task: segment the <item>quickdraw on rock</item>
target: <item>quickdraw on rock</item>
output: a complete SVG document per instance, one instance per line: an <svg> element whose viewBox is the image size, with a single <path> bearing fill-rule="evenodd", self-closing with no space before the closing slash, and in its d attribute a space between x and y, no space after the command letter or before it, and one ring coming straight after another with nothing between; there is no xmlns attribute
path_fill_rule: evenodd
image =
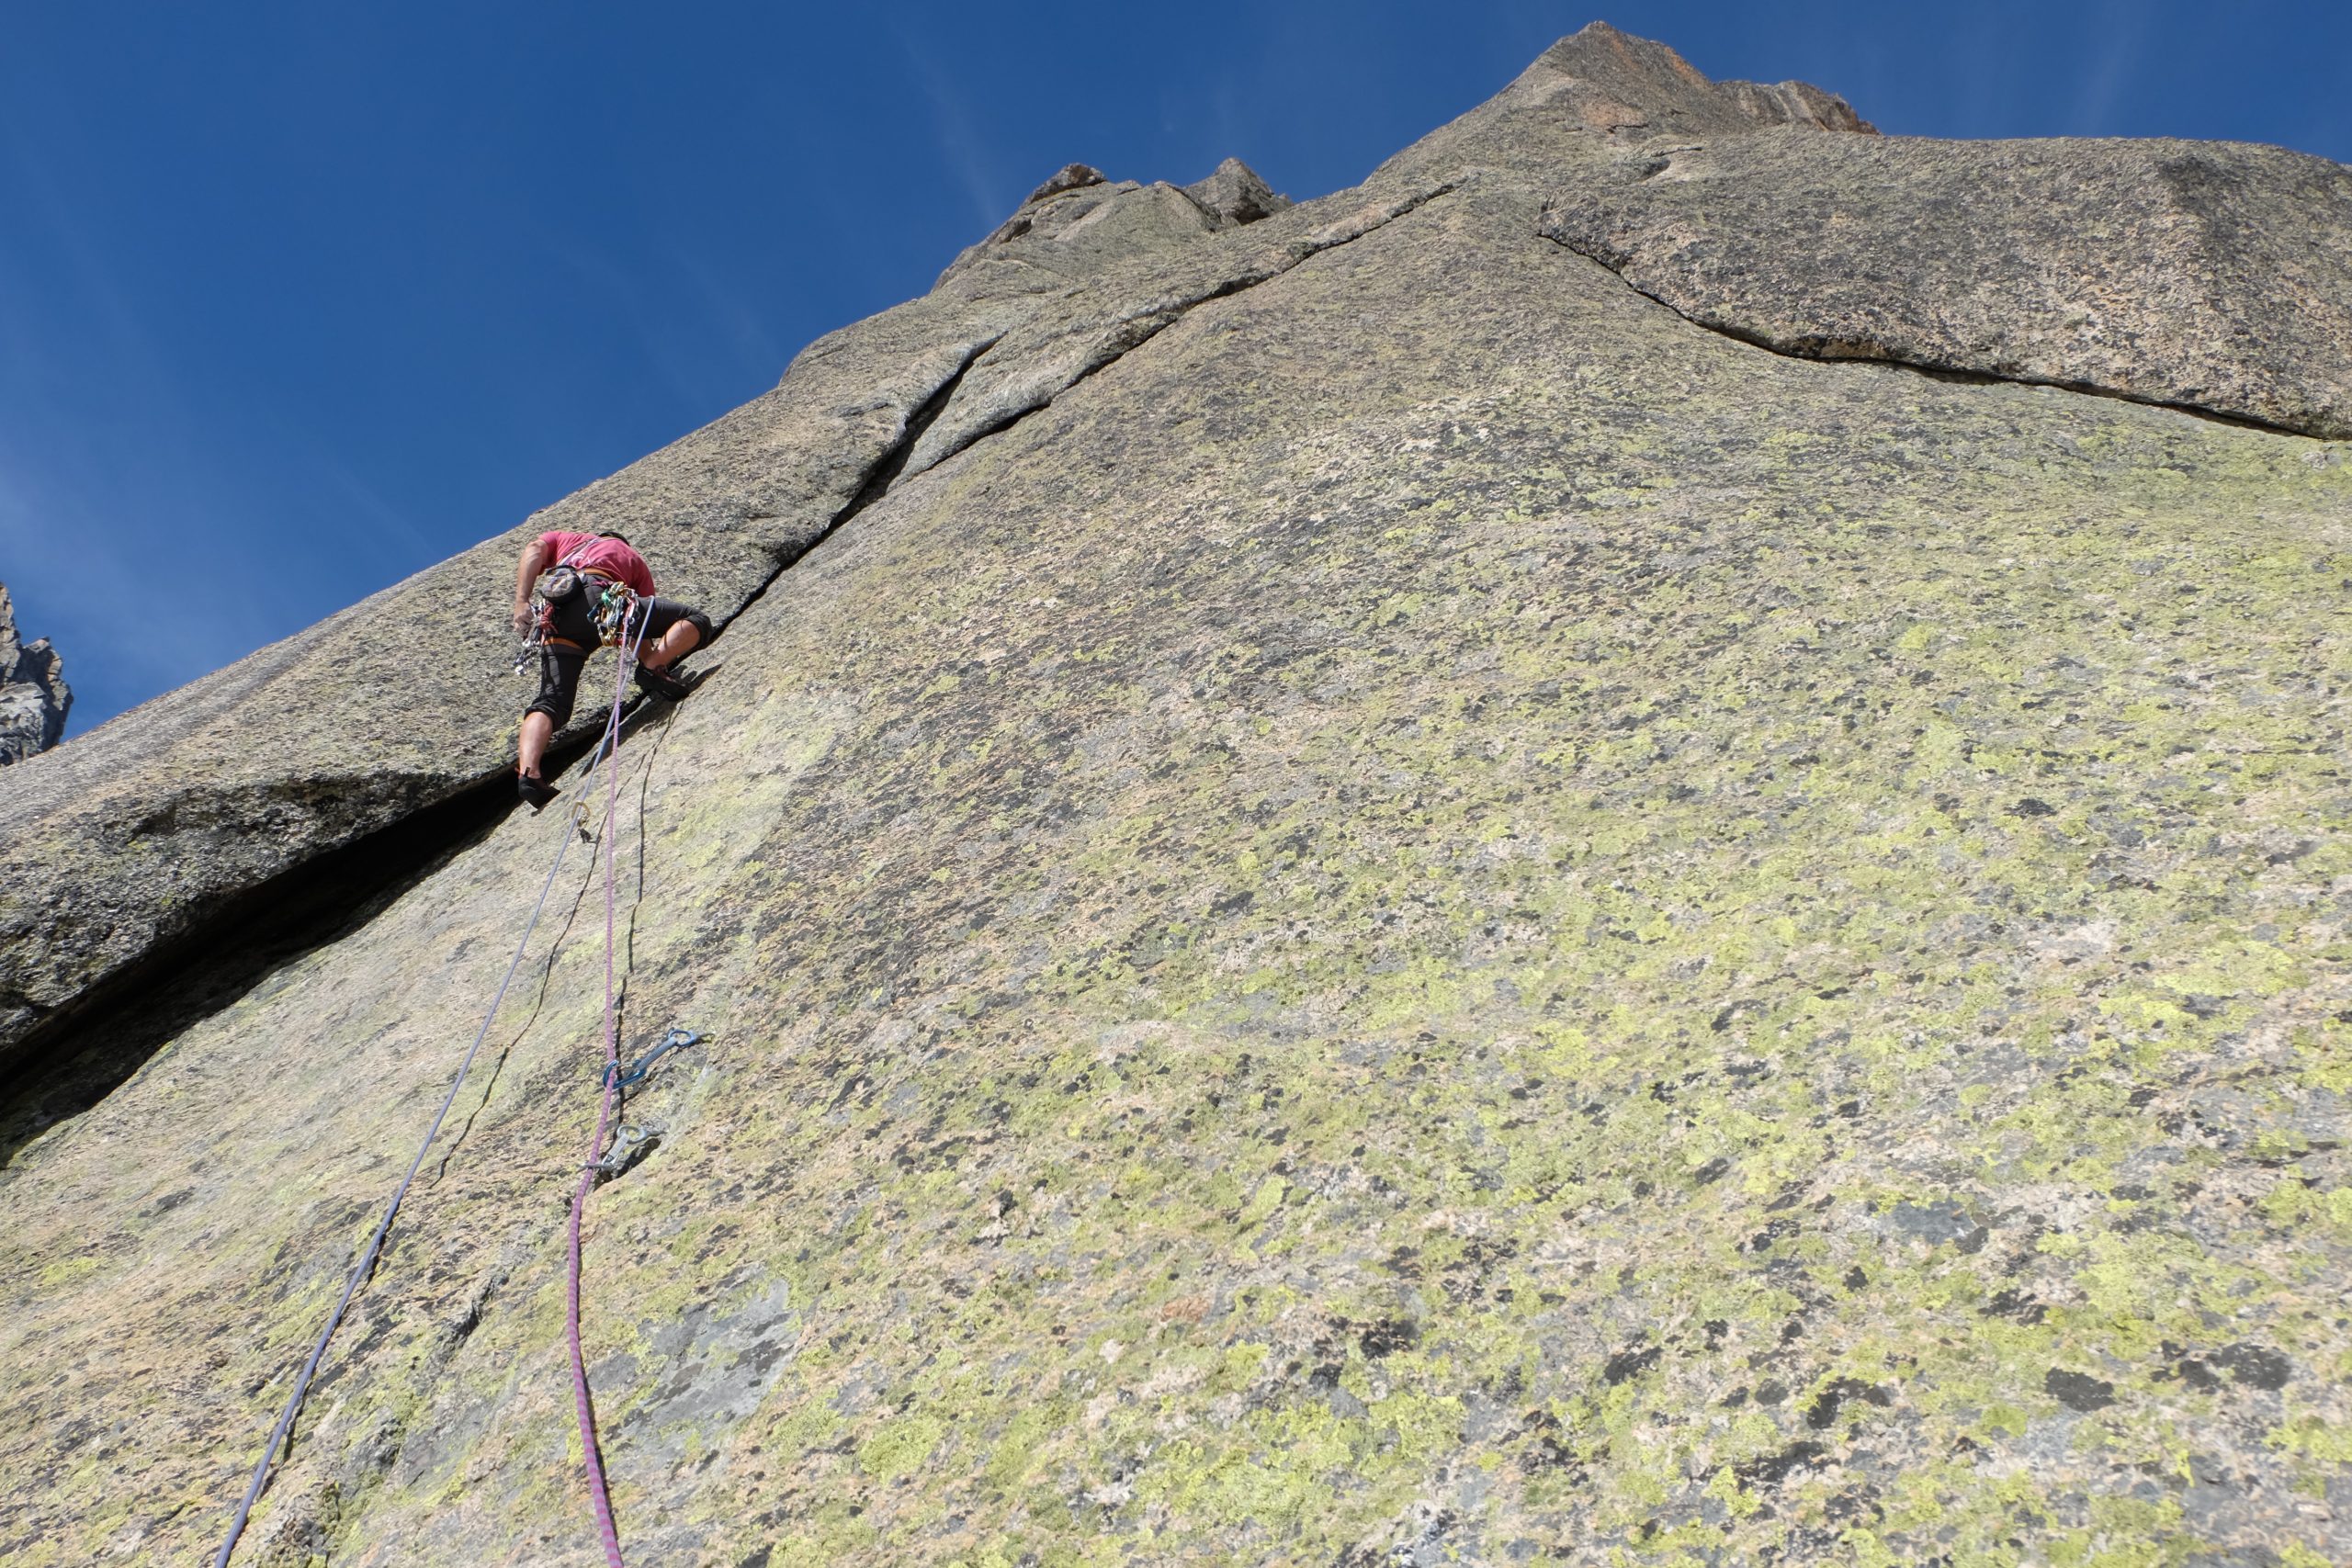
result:
<svg viewBox="0 0 2352 1568"><path fill-rule="evenodd" d="M553 606L543 596L533 600L531 626L517 653L514 666L514 673L519 677L530 673L535 657L546 649L553 637Z"/></svg>
<svg viewBox="0 0 2352 1568"><path fill-rule="evenodd" d="M648 1075L656 1060L669 1052L704 1043L707 1037L683 1026L673 1025L663 1040L640 1058L623 1074L616 1063L603 1068L604 1081L623 1089L628 1089L642 1081Z"/></svg>
<svg viewBox="0 0 2352 1568"><path fill-rule="evenodd" d="M625 1124L616 1129L613 1141L604 1155L587 1168L599 1183L625 1174L661 1142L666 1130L662 1123L650 1122L642 1124Z"/></svg>

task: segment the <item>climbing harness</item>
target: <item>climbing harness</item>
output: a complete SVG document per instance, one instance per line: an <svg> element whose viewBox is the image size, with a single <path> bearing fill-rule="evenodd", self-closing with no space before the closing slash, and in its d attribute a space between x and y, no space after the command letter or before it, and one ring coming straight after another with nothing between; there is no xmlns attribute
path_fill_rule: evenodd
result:
<svg viewBox="0 0 2352 1568"><path fill-rule="evenodd" d="M617 1077L617 1087L625 1090L642 1081L648 1075L656 1060L670 1051L686 1048L704 1042L707 1037L684 1026L673 1025L662 1041ZM609 1081L617 1070L617 1066L607 1066L602 1075Z"/></svg>
<svg viewBox="0 0 2352 1568"><path fill-rule="evenodd" d="M571 1202L569 1238L568 1337L587 1480L608 1568L625 1568L597 1444L580 1331L582 1218L587 1192L597 1179L619 1084L614 967L616 904L613 837L618 808L618 751L628 675L643 637L643 617L635 616L633 598L621 615L620 632L637 622L637 638L621 650L614 700L603 736L582 775L582 796L600 762L609 762L604 861L605 905L605 1089L595 1136ZM573 834L566 832L512 958L454 1079L294 1382L212 1565L226 1568L334 1335L360 1285L371 1276L395 1217L461 1089L516 975L571 847ZM660 1128L639 1128L626 1145L633 1152L658 1139ZM574 820L588 838L585 798L575 802ZM639 1066L672 1045L667 1040Z"/></svg>
<svg viewBox="0 0 2352 1568"><path fill-rule="evenodd" d="M535 580L532 625L513 667L517 677L526 673L532 656L551 646L575 649L578 646L553 634L554 605L575 595L588 579L573 563L592 547L593 542L578 547L555 566L544 571ZM615 647L615 639L606 637L604 645Z"/></svg>

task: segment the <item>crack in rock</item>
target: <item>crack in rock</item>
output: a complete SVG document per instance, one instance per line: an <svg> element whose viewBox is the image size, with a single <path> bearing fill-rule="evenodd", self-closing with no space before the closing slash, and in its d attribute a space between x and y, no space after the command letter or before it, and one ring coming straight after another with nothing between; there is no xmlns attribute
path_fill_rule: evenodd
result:
<svg viewBox="0 0 2352 1568"><path fill-rule="evenodd" d="M1126 277L1080 290L1066 310L1045 312L979 355L935 422L916 445L907 470L917 475L1050 404L1061 393L1123 357L1204 304L1239 293L1275 278L1312 257L1357 241L1457 187L1449 180L1391 199L1362 205L1300 234L1269 244L1253 226L1202 263L1190 253L1179 253L1174 265L1193 265L1193 276L1153 286L1153 280Z"/></svg>
<svg viewBox="0 0 2352 1568"><path fill-rule="evenodd" d="M2280 149L2215 143L2040 141L1978 144L1774 131L1626 149L1550 197L1538 231L1695 325L1788 357L1864 360L1951 378L2057 388L2324 440L2352 434L2352 169Z"/></svg>

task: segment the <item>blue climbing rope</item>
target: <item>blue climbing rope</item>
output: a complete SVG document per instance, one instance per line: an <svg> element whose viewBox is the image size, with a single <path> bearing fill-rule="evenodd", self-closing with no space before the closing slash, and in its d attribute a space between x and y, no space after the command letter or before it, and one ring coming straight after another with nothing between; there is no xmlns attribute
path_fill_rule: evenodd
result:
<svg viewBox="0 0 2352 1568"><path fill-rule="evenodd" d="M451 1086L301 1370L252 1476L251 1481L214 1562L213 1568L227 1568L254 1505L266 1483L274 1460L283 1443L322 1362L331 1338L357 1290L372 1271L387 1235L415 1177L453 1106L510 988L570 850L574 834L567 830L507 970ZM616 744L622 712L616 698L595 757ZM593 758L582 784L593 784L595 762Z"/></svg>

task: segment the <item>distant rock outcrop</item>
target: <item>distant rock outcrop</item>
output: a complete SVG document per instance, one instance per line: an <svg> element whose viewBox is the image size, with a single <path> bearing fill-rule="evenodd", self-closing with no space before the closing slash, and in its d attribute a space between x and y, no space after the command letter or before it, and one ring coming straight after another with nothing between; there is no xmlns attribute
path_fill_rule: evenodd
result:
<svg viewBox="0 0 2352 1568"><path fill-rule="evenodd" d="M607 911L571 818L514 809L503 601L518 541L541 525L619 527L727 626L692 697L631 719L608 829L624 1052L697 1029L627 1090L632 1143L589 1210L581 1345L627 1562L704 1565L2304 1563L2352 1562L2352 810L2342 738L2352 729L2352 446L2340 441L2341 169L2276 151L2173 143L1949 143L1883 138L1826 91L1708 81L1667 47L1595 25L1348 190L1286 207L1237 164L1187 187L1065 168L922 298L810 344L771 392L480 547L15 771L0 798L0 1551L9 1568L208 1562L302 1357L549 887L506 1005L288 1438L237 1564L602 1565L574 1430L563 1202L596 1121ZM431 649L430 682L353 649Z"/></svg>
<svg viewBox="0 0 2352 1568"><path fill-rule="evenodd" d="M62 659L45 637L23 643L15 622L13 604L6 585L0 582L0 766L6 766L53 747L62 739L73 696L62 674Z"/></svg>
<svg viewBox="0 0 2352 1568"><path fill-rule="evenodd" d="M939 286L1006 287L1030 292L1197 236L1250 224L1292 206L1239 160L1227 158L1209 177L1182 188L1161 182L1110 181L1101 171L1082 164L1069 164L1041 184L995 231L961 254L942 276Z"/></svg>
<svg viewBox="0 0 2352 1568"><path fill-rule="evenodd" d="M1219 228L1241 226L1269 217L1294 205L1290 198L1273 191L1263 179L1238 158L1227 158L1209 177L1183 187L1185 194L1215 219Z"/></svg>

